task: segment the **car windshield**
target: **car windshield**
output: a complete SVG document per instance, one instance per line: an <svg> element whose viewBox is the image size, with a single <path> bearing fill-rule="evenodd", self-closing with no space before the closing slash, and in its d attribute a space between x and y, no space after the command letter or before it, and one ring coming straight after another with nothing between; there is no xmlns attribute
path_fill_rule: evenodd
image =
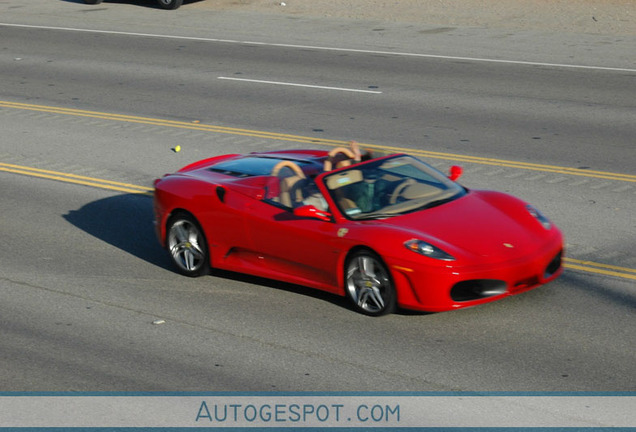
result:
<svg viewBox="0 0 636 432"><path fill-rule="evenodd" d="M394 157L372 161L362 164L357 164L348 169L335 172L326 176L324 182L330 194L342 213L351 219L357 220L380 219L424 209L443 204L464 195L465 189L452 181L436 169L411 156L399 155Z"/></svg>

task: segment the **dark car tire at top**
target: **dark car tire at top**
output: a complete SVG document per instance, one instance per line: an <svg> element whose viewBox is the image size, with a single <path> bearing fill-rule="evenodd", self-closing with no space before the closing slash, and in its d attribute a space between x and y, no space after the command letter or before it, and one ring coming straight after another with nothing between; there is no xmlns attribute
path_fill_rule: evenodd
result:
<svg viewBox="0 0 636 432"><path fill-rule="evenodd" d="M168 223L166 245L171 258L177 269L182 274L191 277L197 277L210 273L210 261L207 242L204 233L196 219L189 214L180 212L172 216Z"/></svg>
<svg viewBox="0 0 636 432"><path fill-rule="evenodd" d="M182 4L184 0L157 0L158 5L163 9L172 10L179 8Z"/></svg>
<svg viewBox="0 0 636 432"><path fill-rule="evenodd" d="M395 312L397 300L394 285L387 267L379 256L371 251L364 250L356 252L347 260L345 267L345 288L346 294L357 311L370 316L378 316Z"/></svg>
<svg viewBox="0 0 636 432"><path fill-rule="evenodd" d="M85 5L86 4L90 4L92 5L96 4L99 4L103 1L101 0L84 0Z"/></svg>

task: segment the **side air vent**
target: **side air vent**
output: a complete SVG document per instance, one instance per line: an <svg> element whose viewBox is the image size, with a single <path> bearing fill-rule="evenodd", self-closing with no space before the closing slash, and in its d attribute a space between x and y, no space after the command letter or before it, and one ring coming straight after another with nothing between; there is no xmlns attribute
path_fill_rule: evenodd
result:
<svg viewBox="0 0 636 432"><path fill-rule="evenodd" d="M225 188L221 187L222 186L217 186L216 191L217 196L221 202L224 202L224 200L226 192Z"/></svg>

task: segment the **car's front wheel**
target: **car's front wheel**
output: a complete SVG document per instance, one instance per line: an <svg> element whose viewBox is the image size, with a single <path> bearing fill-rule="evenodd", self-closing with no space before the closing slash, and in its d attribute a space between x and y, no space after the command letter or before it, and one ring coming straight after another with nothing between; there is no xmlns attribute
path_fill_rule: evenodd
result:
<svg viewBox="0 0 636 432"><path fill-rule="evenodd" d="M378 316L393 312L396 307L396 295L392 280L386 266L378 255L370 251L357 251L347 260L345 276L345 282L346 294L352 302L356 310L370 316Z"/></svg>
<svg viewBox="0 0 636 432"><path fill-rule="evenodd" d="M187 213L176 213L170 220L168 224L167 235L167 247L171 258L180 273L191 277L195 277L207 274L210 270L210 263L207 242L204 233L196 219Z"/></svg>
<svg viewBox="0 0 636 432"><path fill-rule="evenodd" d="M101 0L84 0L85 5L86 4L90 4L92 5L96 4L99 4L103 1Z"/></svg>
<svg viewBox="0 0 636 432"><path fill-rule="evenodd" d="M184 0L157 0L158 5L162 8L164 9L171 10L179 8L182 4Z"/></svg>

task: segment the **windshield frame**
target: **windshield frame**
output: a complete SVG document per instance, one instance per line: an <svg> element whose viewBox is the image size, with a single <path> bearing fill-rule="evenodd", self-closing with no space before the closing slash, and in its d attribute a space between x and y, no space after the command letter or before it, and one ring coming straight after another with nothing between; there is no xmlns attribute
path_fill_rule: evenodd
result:
<svg viewBox="0 0 636 432"><path fill-rule="evenodd" d="M355 164L344 168L323 173L319 179L321 184L340 213L347 219L355 221L384 219L424 210L453 201L465 195L467 191L464 187L453 181L440 171L423 161L413 156L405 154L392 155Z"/></svg>

